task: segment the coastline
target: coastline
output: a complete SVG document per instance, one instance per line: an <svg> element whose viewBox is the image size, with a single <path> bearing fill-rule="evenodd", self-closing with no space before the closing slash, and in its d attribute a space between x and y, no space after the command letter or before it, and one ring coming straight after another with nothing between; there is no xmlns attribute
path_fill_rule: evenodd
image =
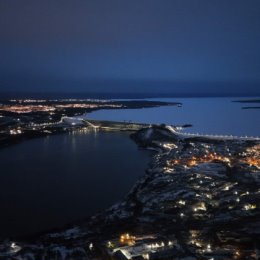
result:
<svg viewBox="0 0 260 260"><path fill-rule="evenodd" d="M239 225L244 228L248 226L247 221L252 225L260 213L257 205L255 209L252 200L254 195L258 205L258 198L259 179L256 173L260 166L251 166L246 160L244 155L239 157L236 153L241 154L246 152L249 160L254 154L257 164L259 159L259 141L255 140L248 141L200 139L192 137L184 139L172 134L167 128L160 126L155 126L147 128L143 128L132 134L132 138L142 147L155 149L159 152L154 156L144 176L139 179L125 198L119 203L100 214L91 217L83 223L71 226L67 229L31 237L23 240L27 242L27 250L19 251L18 255L22 255L29 251L40 255L43 249L51 254L55 248L66 248L70 250L80 247L87 255L100 256L109 251L104 244L107 240L114 239L126 231L137 236L156 234L167 237L171 235L177 240L176 244L180 249L178 255L202 257L204 253L201 248L190 243L189 232L194 229L199 232L197 239L203 246L207 242L200 242L208 239L212 231L216 235L228 226L231 231ZM226 248L227 254L234 254L239 246L222 240L222 247ZM226 204L226 195L230 196L230 205L223 206L215 205L211 195ZM248 189L251 195L242 196L245 200L242 204L236 201L239 194L243 194ZM220 241L211 240L211 251L219 248ZM228 207L234 207L234 214L222 216ZM216 194L211 194L207 187L211 183L215 183L216 188L212 187ZM28 246L28 243L35 244L36 239L38 249ZM90 243L95 245L96 251L89 250ZM249 226L247 240L251 235ZM236 236L245 237L245 234L236 234ZM253 249L250 242L247 250ZM17 243L24 249L23 242ZM197 198L195 189L201 195ZM193 156L189 155L189 151L193 151ZM202 157L200 153L205 153L206 157ZM203 203L200 201L203 193ZM250 238L255 240L255 235ZM242 238L240 243L244 244ZM202 162L200 158L205 158ZM241 163L236 162L241 159ZM241 204L241 209L237 208Z"/></svg>
<svg viewBox="0 0 260 260"><path fill-rule="evenodd" d="M2 100L0 104L0 118L3 122L0 126L0 147L7 147L10 145L18 143L24 140L56 134L60 134L69 132L89 126L88 124L84 124L65 123L63 120L64 117L79 117L91 112L106 108L107 109L112 109L116 108L125 109L133 109L163 106L176 106L180 103L149 101L138 100L140 101L114 101L92 100L76 100L72 99L64 100L21 100ZM4 118L8 118L5 122Z"/></svg>

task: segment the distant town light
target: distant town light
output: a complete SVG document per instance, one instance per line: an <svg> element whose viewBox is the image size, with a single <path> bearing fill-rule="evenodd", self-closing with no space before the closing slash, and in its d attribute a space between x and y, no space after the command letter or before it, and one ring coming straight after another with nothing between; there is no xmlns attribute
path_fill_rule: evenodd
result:
<svg viewBox="0 0 260 260"><path fill-rule="evenodd" d="M244 205L244 210L247 210L245 211L256 209L256 205L254 204L248 204Z"/></svg>

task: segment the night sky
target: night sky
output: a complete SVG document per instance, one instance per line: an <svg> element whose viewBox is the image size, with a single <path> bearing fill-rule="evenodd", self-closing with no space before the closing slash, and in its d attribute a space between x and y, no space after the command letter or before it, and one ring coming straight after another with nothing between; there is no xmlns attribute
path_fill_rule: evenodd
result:
<svg viewBox="0 0 260 260"><path fill-rule="evenodd" d="M0 0L0 92L124 92L156 92L178 94L215 94L260 95L260 0L119 0L4 0Z"/></svg>

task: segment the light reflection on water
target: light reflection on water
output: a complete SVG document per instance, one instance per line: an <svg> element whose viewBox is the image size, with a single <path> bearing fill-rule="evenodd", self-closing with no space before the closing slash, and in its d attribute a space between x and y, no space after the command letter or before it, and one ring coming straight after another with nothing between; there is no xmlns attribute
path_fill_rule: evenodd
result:
<svg viewBox="0 0 260 260"><path fill-rule="evenodd" d="M129 137L127 133L94 132L95 131L81 132L76 131L69 134L54 135L44 138L32 139L0 150L1 169L0 174L0 203L1 207L0 222L0 238L27 233L36 232L69 223L76 220L81 219L105 209L125 196L139 177L143 175L150 159L149 151L140 151L137 146Z"/></svg>

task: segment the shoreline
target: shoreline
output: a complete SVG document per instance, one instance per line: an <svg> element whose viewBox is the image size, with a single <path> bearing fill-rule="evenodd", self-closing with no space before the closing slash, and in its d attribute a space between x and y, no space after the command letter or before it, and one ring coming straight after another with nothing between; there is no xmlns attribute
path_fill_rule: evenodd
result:
<svg viewBox="0 0 260 260"><path fill-rule="evenodd" d="M84 127L84 125L75 125L63 122L62 117L76 117L86 115L84 114L103 109L115 109L113 108L121 109L146 108L162 106L170 106L168 105L176 106L181 103L177 103L150 101L145 101L141 100L137 101L123 101L73 100L75 99L69 100L21 100L3 100L0 104L0 148L9 146L31 138L48 136L49 135L70 132L78 128ZM22 109L23 113L20 112Z"/></svg>
<svg viewBox="0 0 260 260"><path fill-rule="evenodd" d="M37 245L44 243L45 250L52 252L54 243L59 247L74 248L81 244L87 255L95 254L100 257L104 250L109 256L109 251L103 243L108 240L118 238L125 230L137 236L159 233L162 236L174 235L176 242L182 249L182 255L201 257L208 252L187 243L189 229L195 229L199 233L197 241L204 241L213 232L217 235L222 229L228 225L230 230L240 231L232 223L245 228L249 224L255 223L257 217L260 213L258 207L254 208L250 196L258 196L257 189L260 179L254 179L256 169L260 169L260 166L245 166L246 157L237 157L237 152L244 153L249 149L248 160L254 155L258 164L259 156L259 141L220 140L217 142L211 139L200 140L196 138L181 139L171 133L168 129L161 126L154 126L150 128L143 128L133 133L132 137L138 145L144 148L152 148L158 151L152 159L145 174L136 183L125 198L120 202L101 213L88 218L85 223L71 225L64 230L60 229L41 234L41 236L27 237L27 244L37 240ZM229 202L231 207L236 204L240 205L240 202L236 202L236 193L243 194L249 186L252 194L244 198L249 202L243 202L241 212L238 208L233 210L237 214L221 219L221 211L227 211L225 207L213 204L216 202L207 196L220 196L217 200L221 202L225 193L234 198ZM222 247L227 248L225 253L233 255L239 249L242 253L241 246L231 244L222 240ZM192 194L198 185L198 193L207 194L202 205ZM219 246L214 239L211 239L211 254L215 250L219 250ZM212 191L202 184L205 180L208 185L215 182L219 184ZM250 243L246 246L242 239L240 243L249 250L253 250ZM96 249L94 253L88 247L91 243L95 244ZM184 180L198 174L199 180ZM31 248L32 252L40 254L42 249L35 250ZM182 186L183 193L178 192L178 185ZM193 157L186 157L191 149ZM244 215L244 211L248 209L250 215ZM238 165L237 158L244 162ZM213 213L216 221L211 222ZM19 246L23 247L23 242L18 242ZM166 211L160 206L169 207ZM216 194L210 193L216 188ZM190 210L187 205L193 203ZM209 176L211 178L210 182L206 181ZM197 213L190 214L196 209ZM206 157L200 156L203 152ZM250 220L247 225L246 219ZM213 151L208 154L208 150ZM168 187L172 187L169 192ZM241 234L241 238L246 236ZM21 256L23 251L19 251ZM218 156L213 154L217 152ZM185 235L181 234L185 231Z"/></svg>
<svg viewBox="0 0 260 260"><path fill-rule="evenodd" d="M126 122L117 122L93 120L86 120L87 129L106 131L131 131L131 137L139 147L156 151L143 176L138 179L127 195L111 207L78 222L73 222L62 227L15 238L11 241L6 241L0 244L0 257L19 257L24 260L27 253L37 258L45 256L44 260L51 259L54 254L60 259L73 256L79 259L116 259L115 252L124 252L125 248L130 252L136 245L123 244L119 241L119 237L127 232L134 236L144 248L147 244L147 240L142 237L153 237L153 241L158 244L164 241L172 242L170 246L159 247L154 252L161 253L170 251L176 259L184 259L188 257L203 259L208 256L213 257L220 257L223 253L227 259L235 259L238 251L242 259L249 252L253 253L255 249L254 241L258 241L260 233L258 220L260 216L260 147L259 138L244 138L202 135L194 135L182 133L175 127L162 124L158 125L137 124ZM84 126L67 127L65 132L81 130ZM113 247L107 245L108 241L114 241ZM152 253L147 249L144 253Z"/></svg>

